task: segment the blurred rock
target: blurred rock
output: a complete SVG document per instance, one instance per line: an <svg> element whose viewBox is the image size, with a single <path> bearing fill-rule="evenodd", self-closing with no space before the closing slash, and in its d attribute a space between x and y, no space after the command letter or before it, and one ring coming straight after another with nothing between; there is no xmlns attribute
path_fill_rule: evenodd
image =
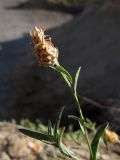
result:
<svg viewBox="0 0 120 160"><path fill-rule="evenodd" d="M73 75L78 66L82 66L81 76L78 84L79 88L79 92L80 96L84 96L96 101L101 102L101 101L109 98L116 99L120 99L120 76L119 72L120 68L120 64L119 62L120 56L119 51L120 53L120 18L119 14L114 15L109 15L109 16L101 14L96 6L89 6L86 10L73 20L59 27L49 30L48 32L53 38L53 40L56 44L60 51L59 58L60 63L61 63L70 70ZM42 68L37 65L33 56L33 50L30 48L28 35L26 35L21 38L1 43L0 66L1 70L0 71L0 89L0 119L6 119L15 118L17 119L26 118L24 117L33 119L40 118L47 121L49 117L50 118L55 119L59 110L61 106L65 105L66 112L63 117L64 124L69 122L65 120L65 116L69 113L77 112L76 111L73 106L73 102L70 94L62 79L59 78L59 75L52 71ZM93 118L92 119L99 122L109 121L111 117L111 123L114 129L114 123L116 123L116 115L119 122L119 115L120 104L117 105L118 111L111 112L114 110L109 107L95 110L97 109L93 105L87 116L92 113ZM116 130L120 130L120 126L119 125L117 129ZM87 104L84 100L84 106ZM86 115L86 109L84 108L84 111ZM55 20L59 20L58 16Z"/></svg>
<svg viewBox="0 0 120 160"><path fill-rule="evenodd" d="M117 110L114 110L114 107L109 107L112 105L109 103L108 107L101 108L101 109L93 105L92 106L91 110L89 110L90 103L88 104L84 101L84 105L88 108L83 110L90 111L86 113L88 117L90 117L98 122L109 121L113 128L117 130L120 129L118 125L115 125L117 120L117 124L119 123L120 119L119 120L120 114L120 103L118 103L118 99L120 98L120 91L119 93L120 84L119 86L120 77L119 73L120 65L119 61L120 57L120 45L119 47L120 39L120 19L119 14L115 14L107 16L100 13L97 7L92 7L94 8L89 8L71 22L65 25L61 28L57 28L56 30L53 30L53 37L59 37L55 38L57 46L60 46L60 57L62 64L68 68L73 74L78 66L82 66L81 74L79 82L79 92L81 96L87 97L98 102L110 98L115 99L114 104L116 104L111 106L116 106ZM117 102L117 106L116 105Z"/></svg>
<svg viewBox="0 0 120 160"><path fill-rule="evenodd" d="M34 63L33 53L31 45L31 41L29 35L24 33L26 33L36 25L45 28L43 29L56 27L72 19L71 15L58 12L41 10L30 10L14 9L22 0L6 0L0 2L0 17L1 21L0 28L0 69L1 67L0 74L0 120L14 118L21 119L21 113L18 112L20 111L25 114L22 116L25 117L30 114L30 117L38 118L36 114L38 111L38 101L36 101L37 96L33 96L33 98L37 103L37 107L35 103L34 106L34 112L24 106L20 109L21 105L23 105L22 103L17 105L17 100L18 102L21 98L30 97L31 100L31 96L39 90L37 85L34 81L38 80L37 82L38 84L39 78L39 71L38 66ZM30 81L26 83L26 78L30 77ZM31 105L32 100L30 103L28 99L27 101L28 105ZM27 88L26 89L25 93L23 88ZM16 107L15 111L13 106L17 106ZM42 93L44 98L45 93ZM25 112L22 110L27 109ZM31 115L32 111L34 116ZM34 72L31 74L31 70ZM35 77L32 75L35 74ZM30 86L33 85L33 88Z"/></svg>
<svg viewBox="0 0 120 160"><path fill-rule="evenodd" d="M61 0L39 0L41 1L35 0L28 0L25 6L23 7L27 7L31 8L33 7L38 8L45 7L45 5L47 9L53 8L51 9L58 9L59 11L60 7L60 6L64 9L65 6L67 8L65 8L67 12L68 7L69 8L69 12L71 8L71 12L74 11L73 13L76 12L76 13L79 12L79 13L83 10L90 6L94 6L98 7L98 11L103 14L111 15L112 14L120 13L120 1L118 0L103 0L105 1L101 0L75 0L71 1L67 0L69 1Z"/></svg>

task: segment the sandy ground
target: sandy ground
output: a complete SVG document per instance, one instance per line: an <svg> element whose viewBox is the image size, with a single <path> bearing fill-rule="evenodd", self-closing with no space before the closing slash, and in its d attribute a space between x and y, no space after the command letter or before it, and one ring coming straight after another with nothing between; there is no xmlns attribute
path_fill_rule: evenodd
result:
<svg viewBox="0 0 120 160"><path fill-rule="evenodd" d="M68 158L66 158L61 154L60 154L59 150L49 145L46 145L39 141L28 137L23 135L17 130L18 126L10 124L5 123L0 126L0 160L53 160L57 159L62 160L68 160ZM89 156L87 146L83 141L81 145L79 145L69 139L64 139L64 143L72 149L80 159L81 160L89 160ZM109 148L110 150L107 152L102 146L100 152L98 153L98 157L100 157L100 156L105 160L118 160L120 159L119 154L120 156L119 145L117 144L113 144L115 145L110 145ZM8 131L9 129L9 133Z"/></svg>

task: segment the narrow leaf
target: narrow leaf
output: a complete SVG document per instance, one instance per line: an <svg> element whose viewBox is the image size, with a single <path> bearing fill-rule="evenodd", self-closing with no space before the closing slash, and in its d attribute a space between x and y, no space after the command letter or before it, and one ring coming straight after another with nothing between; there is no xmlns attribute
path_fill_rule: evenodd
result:
<svg viewBox="0 0 120 160"><path fill-rule="evenodd" d="M65 74L68 78L70 82L72 82L72 78L69 72L63 67L59 65L57 65L56 68L57 70Z"/></svg>
<svg viewBox="0 0 120 160"><path fill-rule="evenodd" d="M53 131L52 124L50 120L48 120L48 135L53 135Z"/></svg>
<svg viewBox="0 0 120 160"><path fill-rule="evenodd" d="M63 67L59 65L59 64L58 62L55 66L51 66L51 68L55 70L61 74L64 79L67 83L70 88L71 88L72 84L72 77L68 71Z"/></svg>
<svg viewBox="0 0 120 160"><path fill-rule="evenodd" d="M62 107L57 120L56 121L54 128L54 134L57 139L57 132L59 129L61 119L64 108L65 107Z"/></svg>
<svg viewBox="0 0 120 160"><path fill-rule="evenodd" d="M61 73L62 76L67 83L70 88L71 88L71 83L68 79L67 76L63 73Z"/></svg>
<svg viewBox="0 0 120 160"><path fill-rule="evenodd" d="M84 122L85 127L91 130L95 131L95 127L96 123L92 122L90 119L86 119L85 124Z"/></svg>
<svg viewBox="0 0 120 160"><path fill-rule="evenodd" d="M61 143L59 147L59 148L61 152L62 153L66 156L75 160L80 160L75 156L74 152L73 152L69 149L62 143Z"/></svg>
<svg viewBox="0 0 120 160"><path fill-rule="evenodd" d="M65 129L65 128L64 126L59 134L59 143L62 143L62 140Z"/></svg>
<svg viewBox="0 0 120 160"><path fill-rule="evenodd" d="M74 83L74 94L76 95L77 84L80 73L81 67L79 67L76 73Z"/></svg>
<svg viewBox="0 0 120 160"><path fill-rule="evenodd" d="M59 136L59 148L61 152L62 153L66 156L70 158L72 158L76 160L78 160L78 158L74 156L76 155L62 143L62 139L65 129L65 127L64 127L61 132Z"/></svg>
<svg viewBox="0 0 120 160"><path fill-rule="evenodd" d="M100 139L108 125L108 123L104 123L106 124L103 124L97 132L92 142L91 146L93 154L93 156L92 160L96 160L96 158L97 152L99 147Z"/></svg>
<svg viewBox="0 0 120 160"><path fill-rule="evenodd" d="M83 134L85 134L84 123L85 121L82 119L78 117L73 115L69 115L68 117L72 119L77 120L81 129Z"/></svg>
<svg viewBox="0 0 120 160"><path fill-rule="evenodd" d="M54 142L54 137L50 135L45 134L40 132L33 131L26 129L20 128L19 131L24 134L30 137L43 141Z"/></svg>

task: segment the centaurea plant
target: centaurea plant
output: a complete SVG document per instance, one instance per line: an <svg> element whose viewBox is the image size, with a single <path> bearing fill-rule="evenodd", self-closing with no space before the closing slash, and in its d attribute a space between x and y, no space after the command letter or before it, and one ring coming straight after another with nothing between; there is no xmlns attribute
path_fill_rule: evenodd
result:
<svg viewBox="0 0 120 160"><path fill-rule="evenodd" d="M78 121L81 131L85 138L87 143L90 155L90 160L97 160L97 152L99 147L100 139L108 125L108 123L103 124L95 134L94 138L91 141L88 134L88 129L90 129L88 122L83 115L79 101L78 97L77 88L77 84L81 68L79 67L76 73L75 77L72 77L70 73L62 66L59 64L58 59L58 50L53 44L50 37L45 36L44 33L43 29L36 27L35 28L35 29L31 31L30 32L31 37L34 45L34 53L37 61L39 65L47 68L48 67L60 73L62 76L71 92L78 110L79 116L71 115L68 117ZM37 132L22 128L19 129L22 133L31 137L39 140L43 142L54 146L58 148L61 152L63 154L66 156L75 160L77 160L81 157L77 157L74 152L69 149L68 147L63 144L62 140L65 129L66 128L60 128L60 123L63 110L63 108L62 108L57 120L56 121L54 125L52 125L51 121L48 121L48 132L46 133Z"/></svg>

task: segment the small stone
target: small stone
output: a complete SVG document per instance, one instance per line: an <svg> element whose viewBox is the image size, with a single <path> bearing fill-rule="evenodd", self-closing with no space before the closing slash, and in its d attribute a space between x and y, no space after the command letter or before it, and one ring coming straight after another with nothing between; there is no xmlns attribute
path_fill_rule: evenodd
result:
<svg viewBox="0 0 120 160"><path fill-rule="evenodd" d="M0 152L0 160L10 160L9 155L8 157L7 153L3 152Z"/></svg>
<svg viewBox="0 0 120 160"><path fill-rule="evenodd" d="M21 138L20 138L16 135L12 134L14 135L9 136L8 139L9 143L8 152L11 157L23 157L30 154L30 151L27 146L26 143L25 139Z"/></svg>

